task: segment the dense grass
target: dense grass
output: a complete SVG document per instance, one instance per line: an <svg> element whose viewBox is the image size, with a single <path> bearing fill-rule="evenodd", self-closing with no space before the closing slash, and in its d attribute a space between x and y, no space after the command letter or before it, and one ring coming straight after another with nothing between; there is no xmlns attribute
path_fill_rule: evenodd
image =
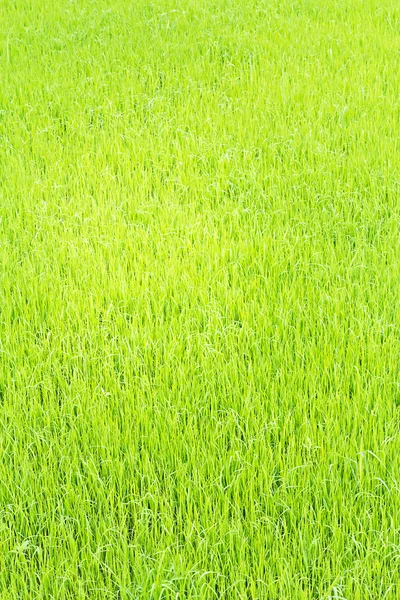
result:
<svg viewBox="0 0 400 600"><path fill-rule="evenodd" d="M229 0L87 1L1 0L0 15L0 599L164 599L357 600L400 599L400 343L400 217L400 7L395 0Z"/></svg>

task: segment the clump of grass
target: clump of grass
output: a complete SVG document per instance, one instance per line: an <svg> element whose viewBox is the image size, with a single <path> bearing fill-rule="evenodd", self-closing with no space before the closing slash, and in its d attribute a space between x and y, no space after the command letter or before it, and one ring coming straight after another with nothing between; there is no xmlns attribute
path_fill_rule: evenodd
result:
<svg viewBox="0 0 400 600"><path fill-rule="evenodd" d="M108 599L371 599L398 598L400 544L399 219L399 6L392 0L271 1L137 2L3 0L0 9L0 404L0 598Z"/></svg>

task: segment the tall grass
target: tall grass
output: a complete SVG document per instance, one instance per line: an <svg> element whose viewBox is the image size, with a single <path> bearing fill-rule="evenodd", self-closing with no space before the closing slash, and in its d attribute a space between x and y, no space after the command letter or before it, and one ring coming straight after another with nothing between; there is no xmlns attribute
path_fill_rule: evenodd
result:
<svg viewBox="0 0 400 600"><path fill-rule="evenodd" d="M400 380L399 375L400 7L395 0L154 0L91 0L1 0L0 13L0 599L141 599L378 600L400 598Z"/></svg>

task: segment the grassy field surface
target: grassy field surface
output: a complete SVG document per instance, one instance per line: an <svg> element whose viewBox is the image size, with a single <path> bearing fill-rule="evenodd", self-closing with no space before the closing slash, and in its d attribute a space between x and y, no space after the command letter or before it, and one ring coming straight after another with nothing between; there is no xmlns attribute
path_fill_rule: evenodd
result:
<svg viewBox="0 0 400 600"><path fill-rule="evenodd" d="M396 0L136 0L0 0L0 600L330 600L392 600L400 598L400 7Z"/></svg>

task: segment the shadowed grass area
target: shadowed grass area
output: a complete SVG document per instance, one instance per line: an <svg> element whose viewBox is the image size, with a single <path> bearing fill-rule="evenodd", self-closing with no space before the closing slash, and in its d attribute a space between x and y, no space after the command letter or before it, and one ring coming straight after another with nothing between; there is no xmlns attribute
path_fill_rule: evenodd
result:
<svg viewBox="0 0 400 600"><path fill-rule="evenodd" d="M1 0L0 15L0 599L147 600L396 600L400 593L400 377L400 195L400 6L393 0L282 0L85 1Z"/></svg>

